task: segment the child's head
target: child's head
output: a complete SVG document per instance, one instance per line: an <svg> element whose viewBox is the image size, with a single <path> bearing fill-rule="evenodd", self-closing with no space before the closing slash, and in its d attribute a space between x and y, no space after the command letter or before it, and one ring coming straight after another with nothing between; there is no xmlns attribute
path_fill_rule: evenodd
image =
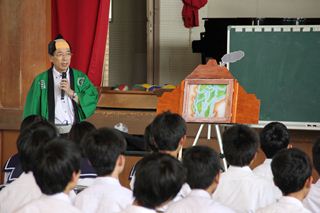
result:
<svg viewBox="0 0 320 213"><path fill-rule="evenodd" d="M28 172L33 170L33 166L37 163L36 155L41 152L44 145L50 140L58 136L57 130L54 125L45 120L39 120L41 121L36 121L31 124L25 128L20 134L17 140L17 144L18 154L21 164L23 171L27 173Z"/></svg>
<svg viewBox="0 0 320 213"><path fill-rule="evenodd" d="M154 147L159 151L173 151L177 150L181 142L184 138L186 134L186 123L184 119L178 114L169 112L165 112L156 116L152 123L151 124L151 134L153 138L154 142Z"/></svg>
<svg viewBox="0 0 320 213"><path fill-rule="evenodd" d="M68 138L76 143L80 148L83 154L82 154L84 157L83 143L87 143L85 142L87 141L83 140L86 136L89 133L96 129L94 125L92 123L85 121L81 121L81 122L73 124L71 129L68 135Z"/></svg>
<svg viewBox="0 0 320 213"><path fill-rule="evenodd" d="M218 182L220 172L221 168L220 160L219 156L212 148L204 146L194 146L187 149L184 153L182 162L187 170L187 179L186 181L192 189L201 189L206 190L214 184L215 184L214 190Z"/></svg>
<svg viewBox="0 0 320 213"><path fill-rule="evenodd" d="M66 139L60 138L55 138L47 143L44 147L42 152L38 154L39 161L34 169L34 176L37 183L43 194L51 195L62 192L68 193L76 184L79 177L80 171L80 160L81 156L80 151L76 144Z"/></svg>
<svg viewBox="0 0 320 213"><path fill-rule="evenodd" d="M265 154L267 158L271 158L279 151L288 147L289 143L289 133L287 127L283 124L279 122L271 122L264 127L260 134L260 138L261 148Z"/></svg>
<svg viewBox="0 0 320 213"><path fill-rule="evenodd" d="M30 125L34 123L34 122L38 122L44 120L45 120L42 116L38 115L30 115L26 117L25 117L21 123L20 126L20 132L21 132L25 129Z"/></svg>
<svg viewBox="0 0 320 213"><path fill-rule="evenodd" d="M123 154L126 150L126 142L124 136L118 131L114 129L108 128L100 128L92 132L86 137L86 141L84 146L86 155L99 176L104 176L109 175L113 172L118 164L120 168L119 174L123 169L125 160Z"/></svg>
<svg viewBox="0 0 320 213"><path fill-rule="evenodd" d="M305 187L307 180L311 185L312 179L311 177L312 173L312 166L309 157L302 151L293 147L292 149L285 149L278 152L273 158L271 165L272 172L274 177L274 182L276 186L280 189L285 196L291 193L297 192L301 190Z"/></svg>
<svg viewBox="0 0 320 213"><path fill-rule="evenodd" d="M169 155L160 153L153 153L143 158L139 163L136 170L133 194L135 198L138 205L148 208L154 209L173 199L180 190L182 186L185 181L185 177L186 173L184 168L182 164L175 158Z"/></svg>
<svg viewBox="0 0 320 213"><path fill-rule="evenodd" d="M258 135L254 130L247 126L243 125L234 125L225 131L223 135L223 150L227 161L230 165L237 166L241 167L250 165L254 158L256 154L259 147L259 139Z"/></svg>
<svg viewBox="0 0 320 213"><path fill-rule="evenodd" d="M319 175L320 175L320 138L318 139L317 139L313 145L312 152L313 163L314 167Z"/></svg>

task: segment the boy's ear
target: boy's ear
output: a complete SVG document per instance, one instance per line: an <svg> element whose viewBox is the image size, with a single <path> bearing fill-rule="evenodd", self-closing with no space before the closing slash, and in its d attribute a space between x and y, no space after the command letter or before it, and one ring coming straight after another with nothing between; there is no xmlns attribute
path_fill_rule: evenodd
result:
<svg viewBox="0 0 320 213"><path fill-rule="evenodd" d="M81 174L80 169L77 173L75 170L72 174L72 181L76 182L77 184L79 177L80 179L80 172Z"/></svg>
<svg viewBox="0 0 320 213"><path fill-rule="evenodd" d="M118 160L117 158L117 162L120 167L124 167L125 163L125 156L123 155L119 155Z"/></svg>
<svg viewBox="0 0 320 213"><path fill-rule="evenodd" d="M187 136L185 135L180 139L179 144L182 146L184 146L186 142Z"/></svg>
<svg viewBox="0 0 320 213"><path fill-rule="evenodd" d="M307 179L305 182L305 186L306 188L310 188L313 182L313 177L311 176L308 178Z"/></svg>
<svg viewBox="0 0 320 213"><path fill-rule="evenodd" d="M214 181L217 183L215 184L219 184L221 172L219 170L219 173L215 176Z"/></svg>

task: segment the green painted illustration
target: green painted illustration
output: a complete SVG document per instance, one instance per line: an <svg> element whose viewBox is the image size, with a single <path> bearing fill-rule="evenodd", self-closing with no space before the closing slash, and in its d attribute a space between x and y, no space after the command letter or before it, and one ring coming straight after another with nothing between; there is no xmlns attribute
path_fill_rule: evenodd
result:
<svg viewBox="0 0 320 213"><path fill-rule="evenodd" d="M191 116L195 118L223 118L225 115L226 102L227 90L227 84L209 85L205 85L190 85L191 93L191 102L189 106L191 106Z"/></svg>

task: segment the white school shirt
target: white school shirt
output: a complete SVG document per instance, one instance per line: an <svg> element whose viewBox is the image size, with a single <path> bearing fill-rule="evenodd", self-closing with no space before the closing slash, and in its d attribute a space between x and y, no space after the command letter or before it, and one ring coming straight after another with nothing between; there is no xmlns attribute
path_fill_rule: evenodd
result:
<svg viewBox="0 0 320 213"><path fill-rule="evenodd" d="M279 199L281 196L282 198L282 193L279 188L275 185L273 179L273 175L272 171L271 166L272 159L267 158L262 164L258 166L254 169L253 170L254 174L261 177L266 179L271 183L274 185L274 189L276 194L276 198Z"/></svg>
<svg viewBox="0 0 320 213"><path fill-rule="evenodd" d="M174 203L184 198L191 193L191 189L189 185L186 183L184 183L181 188L177 195L170 201L164 205L160 206L162 207L157 207L156 210L160 212L165 212L170 204Z"/></svg>
<svg viewBox="0 0 320 213"><path fill-rule="evenodd" d="M304 207L301 201L293 197L288 196L284 196L281 198L276 202L263 208L257 210L256 213L282 213L280 212L289 213L310 213L310 211Z"/></svg>
<svg viewBox="0 0 320 213"><path fill-rule="evenodd" d="M317 213L319 213L320 211L320 179L314 184L312 184L311 188L308 194L304 200L303 201L303 205L312 212Z"/></svg>
<svg viewBox="0 0 320 213"><path fill-rule="evenodd" d="M71 98L65 93L64 98L64 100L61 100L61 94L60 83L62 79L62 74L55 69L55 67L53 67L53 73L54 87L55 107L55 124L67 124L72 125L74 121L74 112ZM66 72L66 78L70 85L69 71L69 67Z"/></svg>
<svg viewBox="0 0 320 213"><path fill-rule="evenodd" d="M23 172L16 180L9 184L4 188L0 191L0 212L2 213L9 213L14 212L25 204L40 197L42 193L41 193L40 189L36 183L35 179L32 172L28 172L28 173Z"/></svg>
<svg viewBox="0 0 320 213"><path fill-rule="evenodd" d="M229 213L233 213L235 212L231 209L220 204L212 199L211 200L211 196L207 191L200 189L193 189L189 195L181 200L176 202L169 205L167 211L166 209L166 213L206 213L210 212Z"/></svg>
<svg viewBox="0 0 320 213"><path fill-rule="evenodd" d="M152 209L150 209L140 206L132 205L127 206L124 210L123 210L119 213L156 213L156 211Z"/></svg>
<svg viewBox="0 0 320 213"><path fill-rule="evenodd" d="M80 211L72 205L71 201L67 194L63 193L56 193L58 194L50 195L44 195L44 194L38 199L31 202L27 204L17 211L17 213L58 213L56 212L63 213L80 213Z"/></svg>
<svg viewBox="0 0 320 213"><path fill-rule="evenodd" d="M92 185L85 189L77 195L75 202L75 206L83 212L86 213L92 213L97 212L101 206L102 212L118 212L126 207L127 205L132 204L133 200L132 191L122 186L117 178L109 177L97 177Z"/></svg>
<svg viewBox="0 0 320 213"><path fill-rule="evenodd" d="M230 166L226 172L222 173L218 186L212 196L213 199L219 202L223 205L227 206L238 212L253 212L257 209L268 205L276 201L276 196L272 184L265 179L255 175L252 171L248 166L240 167Z"/></svg>

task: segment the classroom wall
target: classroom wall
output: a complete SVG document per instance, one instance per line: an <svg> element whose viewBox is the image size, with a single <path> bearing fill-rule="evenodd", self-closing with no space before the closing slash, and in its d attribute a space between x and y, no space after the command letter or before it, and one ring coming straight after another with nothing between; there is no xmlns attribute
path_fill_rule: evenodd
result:
<svg viewBox="0 0 320 213"><path fill-rule="evenodd" d="M200 32L204 32L203 21L200 22L200 26L193 28L190 30L184 27L182 21L181 12L183 5L182 1L163 0L165 1L160 1L160 11L159 19L160 23L159 36L159 80L160 84L168 83L177 84L185 77L201 62L199 53L192 53L192 49L191 44L192 40L200 40ZM214 18L235 17L299 17L320 18L320 0L231 0L209 0L206 6L200 9L199 13L200 19L204 17Z"/></svg>

